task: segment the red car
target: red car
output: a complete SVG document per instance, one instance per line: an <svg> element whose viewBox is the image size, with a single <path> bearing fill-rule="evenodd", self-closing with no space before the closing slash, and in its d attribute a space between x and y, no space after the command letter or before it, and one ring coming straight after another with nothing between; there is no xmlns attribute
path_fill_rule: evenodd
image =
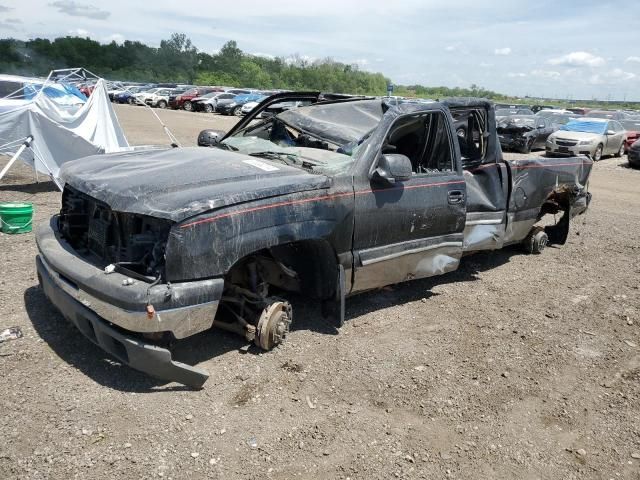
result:
<svg viewBox="0 0 640 480"><path fill-rule="evenodd" d="M87 98L90 96L93 91L95 87L95 85L84 85L79 88L80 92L84 94Z"/></svg>
<svg viewBox="0 0 640 480"><path fill-rule="evenodd" d="M195 98L209 93L218 91L222 92L224 89L217 87L196 87L190 89L183 93L175 97L175 99L169 98L169 107L172 109L179 109L181 108L187 111L192 111L193 108L191 100Z"/></svg>
<svg viewBox="0 0 640 480"><path fill-rule="evenodd" d="M625 142L625 153L628 153L631 146L634 142L640 139L640 116L634 118L628 118L625 120L621 120L620 122L624 127L627 131L627 136Z"/></svg>

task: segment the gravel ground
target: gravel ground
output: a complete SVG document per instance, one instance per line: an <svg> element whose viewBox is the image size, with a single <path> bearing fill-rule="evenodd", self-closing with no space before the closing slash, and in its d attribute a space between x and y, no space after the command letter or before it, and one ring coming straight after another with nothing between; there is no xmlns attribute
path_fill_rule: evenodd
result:
<svg viewBox="0 0 640 480"><path fill-rule="evenodd" d="M114 361L84 338L51 307L36 284L34 235L0 236L0 329L21 326L25 337L0 344L0 478L118 478L323 479L453 478L558 479L640 479L640 192L640 172L628 168L625 159L605 159L594 166L590 188L595 196L589 212L574 223L567 245L548 249L540 256L528 256L515 249L466 257L459 271L438 278L416 281L355 297L347 302L347 323L338 333L318 316L315 306L295 301L296 321L286 343L271 353L240 353L241 338L218 331L206 332L178 346L176 357L207 369L212 375L202 391L192 391L176 384L163 384ZM51 183L34 184L32 171L19 164L0 184L0 201L29 201L35 203L35 222L45 221L59 209L60 196ZM200 128L229 128L235 118L155 110L184 145L193 144ZM142 107L120 106L116 108L129 139L138 144L166 142L160 127Z"/></svg>

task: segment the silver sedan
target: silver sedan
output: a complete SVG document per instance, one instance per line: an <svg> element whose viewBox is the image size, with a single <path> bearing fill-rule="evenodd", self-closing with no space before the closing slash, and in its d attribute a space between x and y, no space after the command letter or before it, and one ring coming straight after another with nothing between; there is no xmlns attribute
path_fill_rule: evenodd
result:
<svg viewBox="0 0 640 480"><path fill-rule="evenodd" d="M624 153L624 145L626 137L626 131L619 121L596 118L581 117L573 119L549 136L546 143L546 151L548 156L561 155L569 156L586 155L596 161L607 155L614 155L620 158Z"/></svg>

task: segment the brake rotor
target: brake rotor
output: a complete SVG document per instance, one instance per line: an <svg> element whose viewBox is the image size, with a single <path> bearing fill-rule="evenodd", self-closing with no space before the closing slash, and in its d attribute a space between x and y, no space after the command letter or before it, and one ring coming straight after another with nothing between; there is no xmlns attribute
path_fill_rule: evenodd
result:
<svg viewBox="0 0 640 480"><path fill-rule="evenodd" d="M254 343L264 350L270 350L282 342L289 331L290 325L292 321L292 309L289 302L277 300L268 305L262 312L258 321Z"/></svg>

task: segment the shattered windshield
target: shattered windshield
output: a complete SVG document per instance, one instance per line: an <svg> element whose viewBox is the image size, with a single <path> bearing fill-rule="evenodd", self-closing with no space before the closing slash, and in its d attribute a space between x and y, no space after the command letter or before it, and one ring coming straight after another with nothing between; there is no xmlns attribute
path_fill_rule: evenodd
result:
<svg viewBox="0 0 640 480"><path fill-rule="evenodd" d="M220 145L223 148L252 156L259 157L306 170L313 173L337 173L348 169L353 161L352 157L340 149L332 148L328 143L320 140L315 140L305 134L299 134L276 120L261 123L256 127L251 126L235 135L224 140Z"/></svg>
<svg viewBox="0 0 640 480"><path fill-rule="evenodd" d="M222 142L221 147L251 155L260 156L315 172L324 173L338 173L346 170L353 164L353 160L361 145L378 125L384 114L382 102L378 100L369 99L347 102L322 103L289 109L267 120L251 124Z"/></svg>

